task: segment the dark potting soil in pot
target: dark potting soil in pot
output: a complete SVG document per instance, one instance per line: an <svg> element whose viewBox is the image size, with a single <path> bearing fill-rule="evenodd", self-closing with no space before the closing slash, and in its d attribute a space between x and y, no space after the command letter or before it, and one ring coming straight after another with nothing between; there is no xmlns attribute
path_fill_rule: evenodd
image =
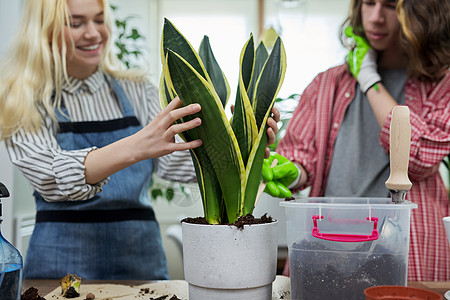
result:
<svg viewBox="0 0 450 300"><path fill-rule="evenodd" d="M256 218L252 215L251 214L247 214L246 216L239 217L237 221L235 223L231 223L223 224L224 225L236 226L237 228L242 230L244 229L244 225L249 225L262 224L275 222L271 216L267 216L267 214L265 214L260 218ZM200 224L207 225L208 223L204 217L198 217L194 218L185 218L180 222L184 222L194 224Z"/></svg>
<svg viewBox="0 0 450 300"><path fill-rule="evenodd" d="M335 299L356 300L365 299L364 290L369 287L380 285L404 285L406 278L406 265L401 256L388 254L381 247L377 247L376 253L358 252L358 247L350 252L341 252L326 248L324 245L311 241L304 240L293 244L289 252L292 299L305 299L312 300ZM295 265L295 271L291 268Z"/></svg>

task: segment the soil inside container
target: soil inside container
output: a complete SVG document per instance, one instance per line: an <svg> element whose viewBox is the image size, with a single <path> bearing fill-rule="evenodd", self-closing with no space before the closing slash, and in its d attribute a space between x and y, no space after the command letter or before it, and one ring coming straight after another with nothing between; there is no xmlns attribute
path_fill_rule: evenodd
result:
<svg viewBox="0 0 450 300"><path fill-rule="evenodd" d="M275 221L271 216L267 216L267 214L265 214L260 218L256 218L252 215L250 214L245 215L247 216L242 216L238 218L238 219L235 223L231 223L221 224L222 225L226 225L235 226L239 229L242 230L244 229L244 225L251 225L260 224L271 223ZM204 217L198 217L194 218L185 218L180 222L184 222L194 224L199 224L208 225L208 223Z"/></svg>
<svg viewBox="0 0 450 300"><path fill-rule="evenodd" d="M291 281L292 295L297 297L300 296L304 299L312 300L319 299L340 299L353 300L364 299L364 290L369 287L380 285L403 285L406 280L406 265L399 256L388 254L380 248L377 248L377 253L366 254L355 249L354 252L345 252L341 253L332 249L328 249L316 242L304 240L293 245L296 251L290 251ZM297 270L292 270L293 264Z"/></svg>

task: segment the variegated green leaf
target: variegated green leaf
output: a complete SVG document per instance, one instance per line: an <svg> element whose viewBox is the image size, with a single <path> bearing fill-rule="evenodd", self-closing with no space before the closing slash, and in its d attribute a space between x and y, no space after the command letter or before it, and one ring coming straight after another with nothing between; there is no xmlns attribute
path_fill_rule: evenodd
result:
<svg viewBox="0 0 450 300"><path fill-rule="evenodd" d="M195 50L188 41L181 33L169 20L165 18L164 21L163 31L161 41L161 56L162 64L164 64L164 60L167 54L168 49L169 49L177 53L182 53L183 58L204 78L210 81L208 76L200 59Z"/></svg>
<svg viewBox="0 0 450 300"><path fill-rule="evenodd" d="M222 103L223 107L225 107L229 98L230 94L230 88L226 77L215 58L209 42L209 38L205 35L200 45L198 54L202 61L206 70L210 77L213 84L214 88L220 99Z"/></svg>
<svg viewBox="0 0 450 300"><path fill-rule="evenodd" d="M221 224L223 217L220 215L224 212L222 193L216 174L210 161L203 147L202 147L191 150L190 151L196 173L197 179L201 194L205 220L210 224Z"/></svg>
<svg viewBox="0 0 450 300"><path fill-rule="evenodd" d="M238 141L239 147L241 151L244 164L246 166L251 149L253 143L257 135L257 129L254 115L247 94L247 90L252 74L254 59L254 46L253 37L252 34L244 46L241 52L240 59L240 69L239 78L234 111L231 123L231 125Z"/></svg>
<svg viewBox="0 0 450 300"><path fill-rule="evenodd" d="M246 91L248 90L249 84L251 80L254 67L255 56L254 43L254 39L252 34L251 33L250 37L247 42L244 46L242 52L241 50L240 59L240 76L242 76L242 80Z"/></svg>
<svg viewBox="0 0 450 300"><path fill-rule="evenodd" d="M207 155L203 145L190 151L194 165L201 194L204 216L208 223L213 224L221 224L221 215L224 209L221 189L211 163ZM168 99L173 99L175 96L175 92L167 86L164 75L169 77L167 67L164 67L160 82L160 101L163 108L168 105ZM178 134L183 138L184 141L191 141L199 138L195 131L187 131ZM187 121L193 117L187 117L181 120L183 121Z"/></svg>
<svg viewBox="0 0 450 300"><path fill-rule="evenodd" d="M254 108L254 104L253 99L254 98L255 86L260 74L263 67L269 55L267 49L264 44L263 42L260 42L256 50L254 66L250 85L248 89L248 94L249 100L252 105L253 109Z"/></svg>
<svg viewBox="0 0 450 300"><path fill-rule="evenodd" d="M253 150L250 156L249 160L247 164L246 175L246 180L245 201L242 209L243 215L250 214L253 212L255 205L256 198L259 186L261 183L261 173L267 141L267 135L264 129L258 137Z"/></svg>
<svg viewBox="0 0 450 300"><path fill-rule="evenodd" d="M246 202L245 200L243 211L249 213L253 211L254 203L261 178L262 163L267 142L267 120L269 117L278 92L283 82L286 70L286 57L284 47L280 38L278 38L272 51L262 70L256 85L255 101L257 106L257 111L262 115L259 128L258 136L252 148L246 168Z"/></svg>
<svg viewBox="0 0 450 300"><path fill-rule="evenodd" d="M164 76L164 74L162 73L160 78L159 85L159 97L160 103L162 108L164 108L168 105L170 97L169 92L165 83Z"/></svg>
<svg viewBox="0 0 450 300"><path fill-rule="evenodd" d="M254 102L256 123L259 129L263 124L265 127L264 119L270 107L272 106L278 92L284 79L286 66L286 57L284 47L280 38L278 38L262 70L255 87Z"/></svg>

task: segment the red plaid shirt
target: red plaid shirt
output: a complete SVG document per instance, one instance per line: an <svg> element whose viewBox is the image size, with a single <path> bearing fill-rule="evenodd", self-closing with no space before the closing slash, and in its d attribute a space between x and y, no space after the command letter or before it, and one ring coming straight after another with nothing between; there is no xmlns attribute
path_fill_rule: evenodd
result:
<svg viewBox="0 0 450 300"><path fill-rule="evenodd" d="M405 86L405 104L410 108L411 132L411 141L409 170L408 174L413 185L405 198L417 204L418 208L411 211L411 234L408 273L408 280L417 281L450 281L450 249L442 218L450 215L448 194L439 172L440 163L450 152L450 72L447 72L445 77L438 83L426 83L412 79L408 79ZM305 90L290 122L285 137L280 141L277 152L291 160L300 163L306 170L308 174L307 186L311 186L310 197L323 196L330 167L334 144L348 106L354 97L356 82L352 75L345 71L345 66L341 65L319 74ZM388 154L389 148L389 132L391 116L390 114L380 132L379 143ZM285 274L289 271L286 263Z"/></svg>

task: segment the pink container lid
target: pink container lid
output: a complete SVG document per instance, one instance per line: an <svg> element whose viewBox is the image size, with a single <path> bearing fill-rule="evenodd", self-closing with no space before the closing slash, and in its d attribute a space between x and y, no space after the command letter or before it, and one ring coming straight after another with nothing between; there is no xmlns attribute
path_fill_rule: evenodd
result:
<svg viewBox="0 0 450 300"><path fill-rule="evenodd" d="M366 297L366 300L408 300L412 299L417 300L442 300L443 296L439 295L439 294L429 290L417 288L408 287L400 286L394 286L387 285L383 286L377 286L368 288L363 291Z"/></svg>

